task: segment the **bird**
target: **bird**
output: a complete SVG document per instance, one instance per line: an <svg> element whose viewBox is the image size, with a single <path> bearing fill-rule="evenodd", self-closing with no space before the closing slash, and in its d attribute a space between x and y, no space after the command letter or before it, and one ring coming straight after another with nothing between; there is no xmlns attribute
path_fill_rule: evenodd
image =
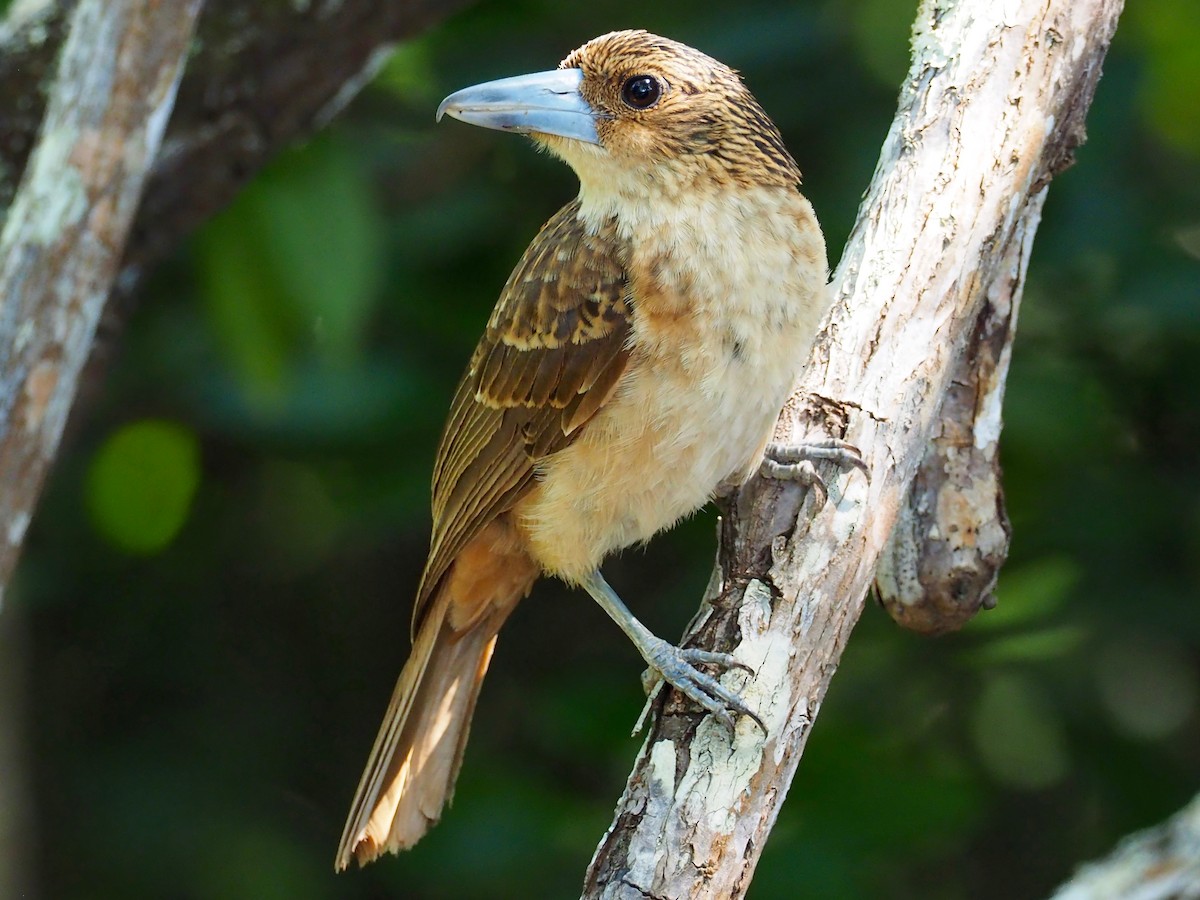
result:
<svg viewBox="0 0 1200 900"><path fill-rule="evenodd" d="M762 469L775 477L800 477L811 460L854 456L837 440L805 448L772 444L773 425L810 352L830 303L825 240L780 132L734 70L690 46L641 30L625 30L597 36L566 56L555 70L488 81L450 94L436 112L479 127L523 134L575 170L579 194L544 224L506 282L451 403L432 473L432 542L415 598L411 654L401 673L352 804L334 863L337 870L413 846L437 821L453 793L476 701L502 624L539 577L550 576L587 591L629 637L655 674L729 727L742 714L762 723L718 675L739 664L733 655L671 645L642 626L599 572L602 561L612 553L647 540Z"/></svg>

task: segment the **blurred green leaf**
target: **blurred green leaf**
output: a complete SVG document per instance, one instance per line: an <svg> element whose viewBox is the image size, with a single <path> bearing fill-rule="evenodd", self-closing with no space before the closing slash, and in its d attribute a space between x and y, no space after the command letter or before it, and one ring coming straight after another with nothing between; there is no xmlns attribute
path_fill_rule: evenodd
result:
<svg viewBox="0 0 1200 900"><path fill-rule="evenodd" d="M1049 557L1015 568L1010 567L1002 569L996 592L998 602L996 607L985 615L974 617L969 626L970 631L993 631L1031 623L1049 617L1064 604L1080 577L1078 563L1066 557Z"/></svg>
<svg viewBox="0 0 1200 900"><path fill-rule="evenodd" d="M1082 646L1088 634L1082 626L1065 625L1057 628L1047 628L990 640L983 646L972 651L971 662L979 666L992 666L1004 663L1030 663L1066 656L1075 652Z"/></svg>
<svg viewBox="0 0 1200 900"><path fill-rule="evenodd" d="M360 354L363 333L377 298L383 263L381 224L361 164L338 139L325 137L284 155L250 186L229 209L217 217L200 233L197 248L209 319L247 394L259 405L276 405L286 396L299 362L310 356L339 367L355 362Z"/></svg>
<svg viewBox="0 0 1200 900"><path fill-rule="evenodd" d="M122 427L107 438L93 459L87 482L88 509L96 529L109 541L126 551L141 554L156 553L171 543L187 519L200 479L198 443L194 434L179 424L157 420L143 420Z"/></svg>
<svg viewBox="0 0 1200 900"><path fill-rule="evenodd" d="M406 100L426 103L438 93L435 89L436 78L427 41L418 38L404 43L395 49L373 79L372 84Z"/></svg>
<svg viewBox="0 0 1200 900"><path fill-rule="evenodd" d="M1066 774L1069 764L1066 742L1061 722L1047 702L1043 692L1027 679L1013 675L998 675L987 683L973 715L972 734L979 757L994 779L1008 786L1029 790L1046 788L1058 782Z"/></svg>
<svg viewBox="0 0 1200 900"><path fill-rule="evenodd" d="M326 136L288 155L266 173L254 198L261 205L256 217L263 249L284 294L298 330L310 338L319 358L343 364L357 357L363 330L374 305L382 272L381 220L372 198L372 188L356 158L341 141Z"/></svg>
<svg viewBox="0 0 1200 900"><path fill-rule="evenodd" d="M1146 75L1142 90L1146 116L1165 141L1175 149L1200 157L1200 104L1195 93L1200 82L1200 55L1196 49L1200 44L1200 5L1193 0L1143 0L1129 7L1127 26L1146 47Z"/></svg>
<svg viewBox="0 0 1200 900"><path fill-rule="evenodd" d="M253 187L236 204L211 221L199 234L197 241L197 265L202 279L209 323L244 391L258 405L280 398L285 393L289 348L289 341L284 324L277 287L263 261L263 255L255 240Z"/></svg>
<svg viewBox="0 0 1200 900"><path fill-rule="evenodd" d="M859 0L853 11L853 35L861 59L867 69L884 85L890 88L899 85L904 78L910 63L909 38L917 4L899 3L894 0Z"/></svg>
<svg viewBox="0 0 1200 900"><path fill-rule="evenodd" d="M1200 690L1195 664L1184 647L1173 641L1150 639L1142 633L1132 633L1112 641L1094 655L1093 668L1102 701L1118 726L1125 733L1142 740L1162 739L1178 730L1195 716Z"/></svg>

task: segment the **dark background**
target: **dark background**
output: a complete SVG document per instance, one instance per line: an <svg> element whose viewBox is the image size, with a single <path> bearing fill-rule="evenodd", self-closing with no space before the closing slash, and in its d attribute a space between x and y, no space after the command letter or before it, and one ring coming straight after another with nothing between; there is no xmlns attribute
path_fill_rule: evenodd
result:
<svg viewBox="0 0 1200 900"><path fill-rule="evenodd" d="M893 113L914 9L888 0L703 5L691 2L561 4L485 1L401 49L337 124L278 161L153 278L101 384L75 423L43 501L3 613L16 623L22 729L35 820L24 828L45 897L316 898L574 897L639 744L627 734L641 706L637 652L586 596L544 582L506 626L484 691L453 810L414 852L338 878L330 868L346 809L407 646L410 599L427 545L429 469L449 396L503 281L540 224L575 193L572 173L519 138L432 120L438 100L452 90L489 78L549 68L584 39L620 27L645 27L693 44L741 70L800 162L835 264ZM930 641L899 630L874 606L856 630L753 884L752 898L1017 898L1045 896L1080 861L1107 851L1121 834L1163 819L1200 789L1200 170L1200 9L1193 0L1141 0L1130 5L1107 62L1077 165L1054 182L1034 250L1008 391L1003 459L1015 544L998 589L1000 606L957 635ZM678 636L706 582L715 540L711 510L605 568L610 579L658 634Z"/></svg>

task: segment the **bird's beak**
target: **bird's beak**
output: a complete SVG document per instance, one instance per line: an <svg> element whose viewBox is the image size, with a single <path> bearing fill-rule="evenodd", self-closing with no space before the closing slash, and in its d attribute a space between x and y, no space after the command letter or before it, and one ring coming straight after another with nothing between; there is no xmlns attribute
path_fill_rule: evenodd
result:
<svg viewBox="0 0 1200 900"><path fill-rule="evenodd" d="M520 133L539 133L559 136L593 144L600 144L596 128L598 115L581 95L579 90L584 74L579 68L568 68L495 80L460 90L444 99L437 110L436 118L439 122L444 114L481 127Z"/></svg>

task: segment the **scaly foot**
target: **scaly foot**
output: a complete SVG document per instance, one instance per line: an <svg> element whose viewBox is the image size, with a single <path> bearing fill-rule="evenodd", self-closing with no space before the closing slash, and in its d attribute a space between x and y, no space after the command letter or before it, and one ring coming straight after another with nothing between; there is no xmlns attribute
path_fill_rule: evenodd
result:
<svg viewBox="0 0 1200 900"><path fill-rule="evenodd" d="M739 662L730 654L694 648L679 648L655 636L632 614L596 569L579 582L631 639L646 662L668 683L732 730L734 726L733 714L750 716L766 732L766 728L761 719L747 707L737 693L721 685L718 679L700 670L698 666L715 666L722 669L739 668L753 674L749 667Z"/></svg>
<svg viewBox="0 0 1200 900"><path fill-rule="evenodd" d="M813 465L814 461L823 460L832 461L841 468L859 468L869 477L869 470L858 449L845 441L831 438L817 441L795 444L769 443L764 451L763 472L766 476L780 480L792 480L814 489L820 494L822 504L828 499L827 487Z"/></svg>
<svg viewBox="0 0 1200 900"><path fill-rule="evenodd" d="M767 729L761 719L748 707L737 693L723 686L717 678L700 670L697 666L708 665L724 670L737 668L754 675L752 670L729 654L694 648L681 648L661 639L651 636L644 653L646 660L655 672L689 699L708 712L733 731L735 726L731 712L750 717L765 733Z"/></svg>

